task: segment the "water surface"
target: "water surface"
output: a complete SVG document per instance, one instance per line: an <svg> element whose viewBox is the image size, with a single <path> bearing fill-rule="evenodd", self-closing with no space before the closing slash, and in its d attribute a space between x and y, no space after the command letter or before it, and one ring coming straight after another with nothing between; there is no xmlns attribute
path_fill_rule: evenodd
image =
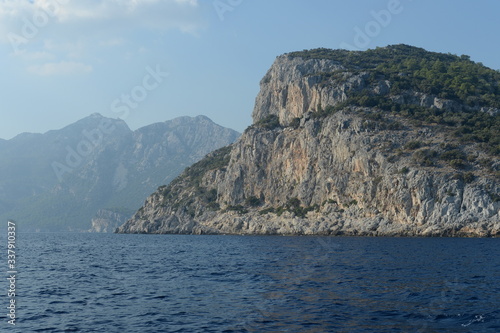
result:
<svg viewBox="0 0 500 333"><path fill-rule="evenodd" d="M422 238L291 237L82 234L61 233L43 234L18 234L17 325L13 328L7 324L7 317L0 325L1 331L24 332L300 332L500 332L500 239ZM3 296L5 307L9 299Z"/></svg>

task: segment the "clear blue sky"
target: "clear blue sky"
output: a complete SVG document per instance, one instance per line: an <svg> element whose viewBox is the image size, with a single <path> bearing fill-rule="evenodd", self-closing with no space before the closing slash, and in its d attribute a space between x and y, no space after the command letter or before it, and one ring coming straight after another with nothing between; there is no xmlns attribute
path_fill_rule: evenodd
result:
<svg viewBox="0 0 500 333"><path fill-rule="evenodd" d="M0 0L0 58L2 73L0 79L0 138L9 139L22 132L41 132L62 127L95 112L111 117L122 117L132 129L155 122L168 120L181 115L206 115L219 124L241 131L251 124L251 113L260 80L277 56L287 52L318 47L364 49L399 43L411 44L433 51L466 54L492 68L500 70L500 23L498 19L500 4L498 0L469 1L463 0L436 1L426 0L309 0L90 0ZM360 38L359 31L366 35Z"/></svg>

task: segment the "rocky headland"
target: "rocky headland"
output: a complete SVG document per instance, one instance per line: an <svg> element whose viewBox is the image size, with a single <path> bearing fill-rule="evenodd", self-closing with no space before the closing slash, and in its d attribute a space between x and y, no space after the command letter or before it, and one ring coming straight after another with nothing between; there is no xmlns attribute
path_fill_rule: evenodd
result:
<svg viewBox="0 0 500 333"><path fill-rule="evenodd" d="M396 45L363 52L320 49L286 54L278 57L263 79L253 113L253 123L233 145L217 150L187 169L167 186L159 187L133 217L116 230L120 233L246 234L405 236L453 236L488 237L500 235L500 192L499 181L500 159L500 73L472 61L466 56L435 53L405 45Z"/></svg>

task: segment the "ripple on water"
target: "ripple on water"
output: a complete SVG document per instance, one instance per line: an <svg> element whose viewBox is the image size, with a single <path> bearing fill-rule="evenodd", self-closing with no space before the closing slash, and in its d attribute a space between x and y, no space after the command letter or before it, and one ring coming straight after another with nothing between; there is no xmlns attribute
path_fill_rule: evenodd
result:
<svg viewBox="0 0 500 333"><path fill-rule="evenodd" d="M499 332L500 252L499 239L444 239L279 237L195 236L166 235L27 234L18 236L23 253L20 265L24 273L19 281L19 327L26 332L242 332ZM476 261L477 253L481 253L482 261Z"/></svg>

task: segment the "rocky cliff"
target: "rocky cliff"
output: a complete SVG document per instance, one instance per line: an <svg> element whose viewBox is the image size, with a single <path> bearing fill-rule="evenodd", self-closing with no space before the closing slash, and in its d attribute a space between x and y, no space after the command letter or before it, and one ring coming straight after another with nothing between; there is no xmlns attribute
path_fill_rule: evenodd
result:
<svg viewBox="0 0 500 333"><path fill-rule="evenodd" d="M500 236L499 139L499 73L472 62L468 58L434 53L402 45L363 52L334 51L321 49L288 54L278 57L262 80L253 115L254 122L235 144L212 153L186 170L168 186L162 186L147 199L143 207L116 232L127 233L264 234L378 235L403 236ZM474 91L452 80L467 82L469 75L475 83Z"/></svg>

